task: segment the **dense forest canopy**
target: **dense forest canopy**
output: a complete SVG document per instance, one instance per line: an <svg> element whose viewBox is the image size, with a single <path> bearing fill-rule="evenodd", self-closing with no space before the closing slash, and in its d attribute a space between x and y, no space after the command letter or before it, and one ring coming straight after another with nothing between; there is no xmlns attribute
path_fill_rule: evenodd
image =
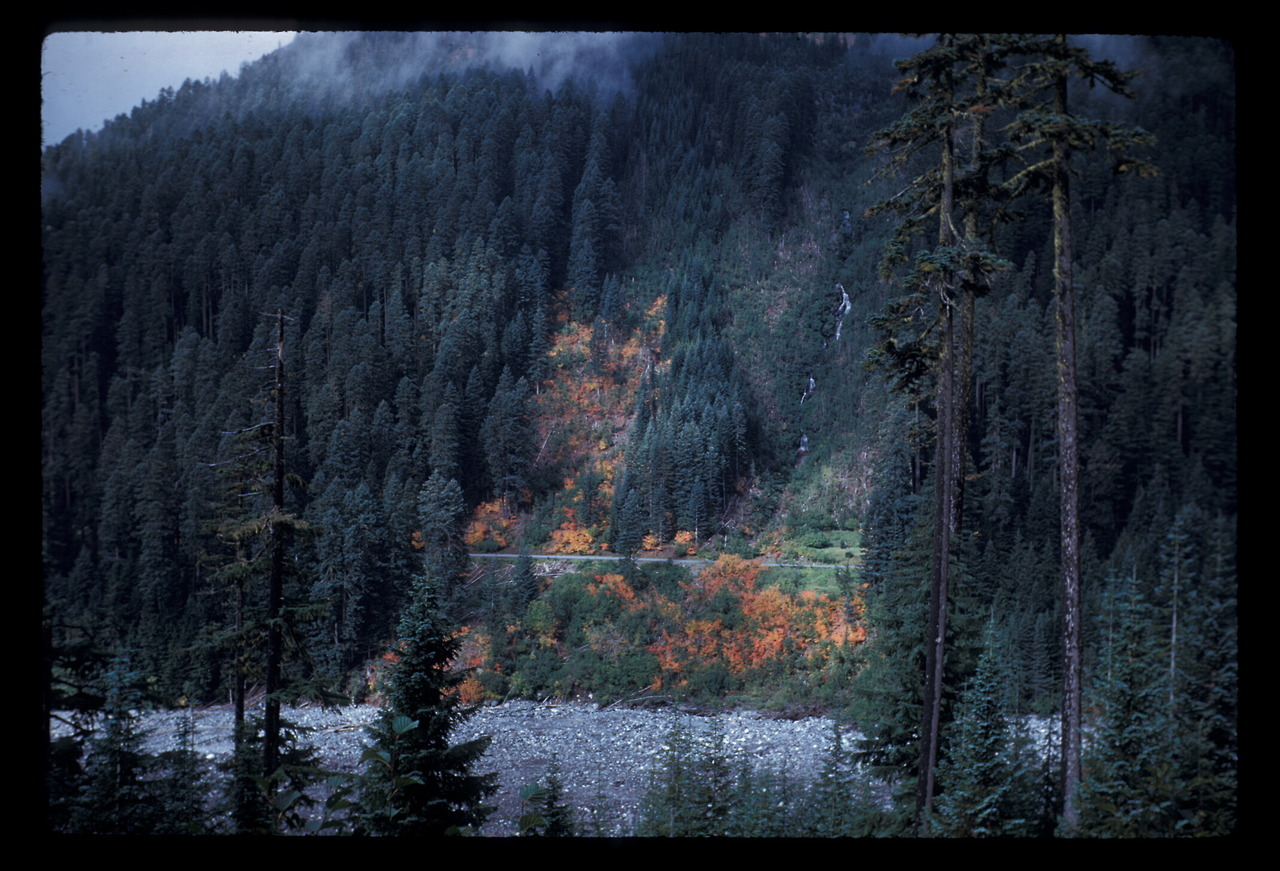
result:
<svg viewBox="0 0 1280 871"><path fill-rule="evenodd" d="M465 626L471 700L598 691L617 698L652 685L708 698L772 688L777 704L819 706L859 722L868 736L863 759L914 791L934 519L951 505L946 669L940 664L940 826L974 825L959 797L980 788L945 771L973 771L983 692L1001 715L1056 712L1062 701L1059 452L1054 213L1047 187L1017 187L1048 127L1038 84L1013 95L1014 74L1035 78L1031 49L990 57L990 86L952 117L986 118L937 140L914 125L943 87L924 50L948 43L870 35L648 34L410 34L312 32L221 80L187 81L91 133L78 132L42 153L42 563L50 655L84 642L123 652L162 702L222 700L240 682L268 681L248 652L277 644L286 686L353 697L392 643L426 561L439 610ZM1217 831L1235 811L1236 312L1235 85L1231 45L1203 37L1084 37L1071 43L1136 72L1125 99L1086 76L1070 82L1071 113L1098 121L1104 141L1071 140L1084 699L1101 735L1082 825L1113 825L1099 807L1139 806L1120 831ZM956 143L958 234L990 249L970 304L961 387L939 387L958 347L931 325L954 304L919 270L948 269L935 245L947 139ZM701 582L626 566L546 584L524 558L496 576L469 574L468 551L703 556L722 558ZM845 563L822 585L766 583L753 559L769 553ZM1126 781L1114 772L1140 723L1163 756ZM1156 173L1114 172L1120 130L1135 130L1133 154ZM964 495L948 503L934 488L954 478ZM1198 784L1170 806L1175 779Z"/></svg>

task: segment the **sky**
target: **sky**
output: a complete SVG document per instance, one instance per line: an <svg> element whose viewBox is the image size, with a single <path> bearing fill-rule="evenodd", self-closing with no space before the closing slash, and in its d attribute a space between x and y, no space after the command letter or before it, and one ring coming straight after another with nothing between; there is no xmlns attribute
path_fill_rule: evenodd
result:
<svg viewBox="0 0 1280 871"><path fill-rule="evenodd" d="M106 120L129 112L144 99L153 100L164 87L179 88L185 79L218 78L224 70L236 76L243 62L254 60L292 40L294 32L218 31L168 32L159 31L91 32L50 33L42 45L42 144L55 144L79 128L96 132Z"/></svg>

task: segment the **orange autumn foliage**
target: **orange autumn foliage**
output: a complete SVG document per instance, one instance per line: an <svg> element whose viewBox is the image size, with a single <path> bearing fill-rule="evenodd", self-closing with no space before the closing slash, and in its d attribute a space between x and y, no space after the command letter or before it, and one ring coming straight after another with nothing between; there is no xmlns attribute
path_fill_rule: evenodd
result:
<svg viewBox="0 0 1280 871"><path fill-rule="evenodd" d="M597 337L591 324L567 323L554 334L548 357L552 367L549 378L542 384L533 400L537 407L535 439L539 447L535 465L562 478L561 500L582 507L578 520L588 516L592 521L580 523L589 533L571 523L550 532L552 553L587 554L600 551L599 541L609 541L608 518L615 494L615 479L642 370L653 362L661 343L663 306L651 310L642 324L626 336ZM579 489L578 479L589 471L596 482L589 492Z"/></svg>
<svg viewBox="0 0 1280 871"><path fill-rule="evenodd" d="M504 507L501 499L495 499L477 506L467 527L464 537L466 544L473 548L489 537L501 548L509 547L510 542L507 536L511 522L505 515Z"/></svg>
<svg viewBox="0 0 1280 871"><path fill-rule="evenodd" d="M460 640L458 650L451 665L452 670L480 668L484 665L486 653L490 645L489 635L481 629L474 629L470 626L463 626L456 635Z"/></svg>
<svg viewBox="0 0 1280 871"><path fill-rule="evenodd" d="M806 590L794 597L776 587L756 588L763 567L758 562L725 555L684 586L685 604L673 614L675 626L662 632L659 640L649 646L668 679L676 679L690 668L720 661L731 674L740 675L796 653L807 658L825 657L827 646L861 642L866 631L848 624L843 605L825 595ZM718 597L722 608L725 595L736 605L741 618L733 629L728 629L720 619L698 614Z"/></svg>
<svg viewBox="0 0 1280 871"><path fill-rule="evenodd" d="M697 591L703 597L710 597L723 590L737 592L754 588L764 567L756 560L748 560L732 554L721 554L715 562L705 568L688 585L689 591Z"/></svg>
<svg viewBox="0 0 1280 871"><path fill-rule="evenodd" d="M837 656L838 649L866 639L860 620L861 605L809 590L792 594L775 585L762 582L765 570L759 561L726 555L680 584L677 595L670 587L651 585L634 588L623 573L598 573L589 580L577 575L558 600L555 585L531 602L524 617L498 633L497 648L507 648L513 643L512 632L521 633L537 649L552 650L565 662L587 649L595 655L578 679L590 688L593 670L637 651L638 645L654 658L642 673L629 676L655 688L700 687L709 667L719 667L742 682L772 681L796 668L807 672L812 686L838 678L847 659ZM476 670L463 685L480 699L483 685L493 686L498 664L489 661L495 645L479 627L463 637L456 665ZM591 548L590 536L577 525L574 507L567 508L557 544L566 548ZM587 610L561 608L584 595L600 600ZM513 682L523 666L517 660L507 669ZM578 624L573 614L591 614ZM581 633L569 644L569 633Z"/></svg>
<svg viewBox="0 0 1280 871"><path fill-rule="evenodd" d="M588 584L587 591L592 595L608 595L616 599L633 612L644 609L645 605L637 596L635 592L622 575L609 573L595 576L595 583Z"/></svg>
<svg viewBox="0 0 1280 871"><path fill-rule="evenodd" d="M590 533L580 527L572 520L567 520L557 529L551 532L552 543L548 548L549 553L576 554L589 554L594 552L595 542Z"/></svg>
<svg viewBox="0 0 1280 871"><path fill-rule="evenodd" d="M486 693L481 683L474 674L470 674L454 690L460 703L465 706L473 706L485 701Z"/></svg>
<svg viewBox="0 0 1280 871"><path fill-rule="evenodd" d="M382 687L387 675L392 667L399 662L398 650L400 645L396 644L395 649L389 649L378 659L367 665L365 669L365 681L368 701L372 704L381 705L383 701L382 694Z"/></svg>

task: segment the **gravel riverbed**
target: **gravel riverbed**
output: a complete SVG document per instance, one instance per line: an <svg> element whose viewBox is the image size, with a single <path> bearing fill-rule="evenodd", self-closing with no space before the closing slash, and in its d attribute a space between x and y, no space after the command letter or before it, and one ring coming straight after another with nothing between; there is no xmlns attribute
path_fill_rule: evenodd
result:
<svg viewBox="0 0 1280 871"><path fill-rule="evenodd" d="M591 703L544 703L514 701L483 707L452 736L455 743L485 734L493 740L478 770L498 772L500 787L491 801L498 808L480 833L497 838L516 834L521 813L519 790L523 785L544 779L554 758L559 764L568 802L576 811L579 823L591 831L593 817L600 820L604 835L622 835L634 831L651 773L660 770L667 741L675 727L681 727L694 740L709 747L717 722L731 760L749 759L755 766L785 772L799 781L809 781L819 773L834 723L827 718L777 719L744 710L706 717L668 708L652 710L616 707L602 709ZM284 711L285 718L311 730L307 739L327 769L343 771L358 771L366 737L364 729L377 716L375 706L351 706L339 708L303 707ZM195 749L211 764L229 758L232 748L232 712L229 705L194 709ZM151 753L173 748L182 712L154 712L144 720ZM845 731L846 747L855 734Z"/></svg>

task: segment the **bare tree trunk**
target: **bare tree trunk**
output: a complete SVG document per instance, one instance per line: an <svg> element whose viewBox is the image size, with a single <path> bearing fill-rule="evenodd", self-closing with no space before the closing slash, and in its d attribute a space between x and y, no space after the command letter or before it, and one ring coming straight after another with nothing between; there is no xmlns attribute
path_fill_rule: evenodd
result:
<svg viewBox="0 0 1280 871"><path fill-rule="evenodd" d="M951 541L956 525L955 459L957 450L955 427L955 361L956 329L952 290L947 285L954 275L948 272L939 278L938 297L942 312L943 331L938 369L933 550L925 641L926 658L919 763L916 798L918 827L924 825L932 808L938 752L945 648ZM942 165L943 185L939 209L939 248L954 245L955 235L952 219L954 203L954 160L952 132L949 126L942 139Z"/></svg>
<svg viewBox="0 0 1280 871"><path fill-rule="evenodd" d="M1060 539L1064 621L1063 628L1064 672L1062 724L1063 758L1064 819L1071 829L1078 825L1077 791L1081 779L1082 679L1078 479L1079 465L1074 295L1072 262L1074 253L1070 209L1069 178L1070 149L1060 137L1053 144L1054 184L1052 196L1054 223L1057 376L1058 390L1058 427L1060 478ZM1063 117L1067 112L1067 76L1064 70L1055 83L1055 109Z"/></svg>
<svg viewBox="0 0 1280 871"><path fill-rule="evenodd" d="M236 582L234 623L235 629L235 652L236 658L233 682L233 695L234 715L233 719L235 750L240 751L243 745L245 717L245 691L243 619L244 621L244 580L239 578ZM238 546L237 559L240 559L240 550Z"/></svg>
<svg viewBox="0 0 1280 871"><path fill-rule="evenodd" d="M275 420L273 430L274 469L273 476L273 513L268 604L268 637L264 753L264 775L269 778L278 766L280 742L280 704L278 695L281 688L281 662L283 654L283 637L280 622L283 594L284 545L283 537L285 531L281 522L284 508L284 481L285 477L284 454L284 316L281 310L278 315L278 333L275 387Z"/></svg>

